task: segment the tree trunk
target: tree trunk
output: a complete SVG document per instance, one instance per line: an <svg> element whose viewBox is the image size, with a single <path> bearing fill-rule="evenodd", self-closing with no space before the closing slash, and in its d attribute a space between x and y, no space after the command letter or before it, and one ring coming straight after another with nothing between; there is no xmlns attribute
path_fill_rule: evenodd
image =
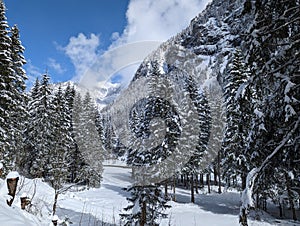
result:
<svg viewBox="0 0 300 226"><path fill-rule="evenodd" d="M239 221L242 226L248 226L247 219L246 209L244 208L242 208L240 215Z"/></svg>
<svg viewBox="0 0 300 226"><path fill-rule="evenodd" d="M226 183L227 187L230 187L231 186L230 179L231 178L226 178Z"/></svg>
<svg viewBox="0 0 300 226"><path fill-rule="evenodd" d="M267 201L266 197L263 197L263 210L266 211L267 211Z"/></svg>
<svg viewBox="0 0 300 226"><path fill-rule="evenodd" d="M292 217L295 222L297 219L296 212L294 204L293 196L291 188L291 180L288 174L289 173L285 173L286 181L287 190L288 194L288 198L290 206L292 213Z"/></svg>
<svg viewBox="0 0 300 226"><path fill-rule="evenodd" d="M198 174L194 175L196 176L195 184L195 188L196 194L199 194L198 187L199 180L198 179Z"/></svg>
<svg viewBox="0 0 300 226"><path fill-rule="evenodd" d="M11 206L14 200L16 192L18 182L19 178L20 177L15 177L17 178L8 178L7 180L8 196L9 194L12 198L9 200L7 200L7 204L10 206Z"/></svg>
<svg viewBox="0 0 300 226"><path fill-rule="evenodd" d="M246 174L244 173L243 172L241 176L242 184L242 190L245 190L246 186Z"/></svg>
<svg viewBox="0 0 300 226"><path fill-rule="evenodd" d="M220 152L219 150L217 158L218 164L217 162L218 168L218 193L221 194L222 193L221 186L221 173L220 160L221 162L220 157Z"/></svg>
<svg viewBox="0 0 300 226"><path fill-rule="evenodd" d="M194 183L193 174L191 174L191 178L190 182L191 186L191 202L194 203L195 203L194 188Z"/></svg>
<svg viewBox="0 0 300 226"><path fill-rule="evenodd" d="M282 218L283 216L283 208L280 200L279 203L279 217Z"/></svg>
<svg viewBox="0 0 300 226"><path fill-rule="evenodd" d="M260 207L259 193L259 192L257 189L256 196L256 208L259 209Z"/></svg>
<svg viewBox="0 0 300 226"><path fill-rule="evenodd" d="M210 180L210 173L207 173L206 177L208 189L208 193L211 193Z"/></svg>
<svg viewBox="0 0 300 226"><path fill-rule="evenodd" d="M142 203L142 209L140 222L140 226L145 226L146 224L146 203L144 200Z"/></svg>
<svg viewBox="0 0 300 226"><path fill-rule="evenodd" d="M214 181L214 185L217 186L218 184L218 182L217 177L218 179L217 167L215 163L213 167Z"/></svg>
<svg viewBox="0 0 300 226"><path fill-rule="evenodd" d="M55 190L55 194L53 206L52 213L53 217L54 216L56 212L57 202L59 193Z"/></svg>
<svg viewBox="0 0 300 226"><path fill-rule="evenodd" d="M189 179L189 175L188 172L185 176L186 181L185 186L186 189L190 188L189 187L189 183L190 183Z"/></svg>
<svg viewBox="0 0 300 226"><path fill-rule="evenodd" d="M176 178L174 174L173 179L173 195L172 200L175 201L176 201Z"/></svg>
<svg viewBox="0 0 300 226"><path fill-rule="evenodd" d="M204 187L204 182L203 173L201 173L200 176L200 186L203 187Z"/></svg>
<svg viewBox="0 0 300 226"><path fill-rule="evenodd" d="M168 180L165 180L165 198L167 201L168 197Z"/></svg>

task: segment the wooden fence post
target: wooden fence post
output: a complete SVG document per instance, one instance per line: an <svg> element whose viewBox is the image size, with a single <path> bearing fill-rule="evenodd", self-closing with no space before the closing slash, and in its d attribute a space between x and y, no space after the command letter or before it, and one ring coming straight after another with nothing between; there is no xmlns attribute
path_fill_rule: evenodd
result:
<svg viewBox="0 0 300 226"><path fill-rule="evenodd" d="M26 193L23 193L20 198L21 204L21 209L23 209L24 210L26 206L30 204L30 199Z"/></svg>
<svg viewBox="0 0 300 226"><path fill-rule="evenodd" d="M9 200L7 200L7 204L10 206L11 206L15 197L17 186L19 178L19 174L16 172L11 172L7 175L6 182L7 180L8 196L9 194L12 198Z"/></svg>

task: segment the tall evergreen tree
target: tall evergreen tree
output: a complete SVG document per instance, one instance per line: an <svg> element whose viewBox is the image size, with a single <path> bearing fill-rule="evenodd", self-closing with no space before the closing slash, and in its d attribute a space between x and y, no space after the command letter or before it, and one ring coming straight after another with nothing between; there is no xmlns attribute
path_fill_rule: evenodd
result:
<svg viewBox="0 0 300 226"><path fill-rule="evenodd" d="M298 159L299 127L300 120L299 97L300 90L299 81L300 62L299 51L300 46L299 38L300 22L299 24L300 12L300 4L298 0L288 1L262 0L264 1L256 1L254 7L251 12L255 15L253 23L246 40L244 47L247 51L247 64L251 71L251 87L256 91L257 99L253 113L249 135L248 149L254 151L257 156L255 164L256 170L250 179L256 182L254 187L264 184L272 184L276 183L273 176L274 172L272 169L280 166L278 178L281 174L289 175L289 172L299 172L299 165L294 158ZM287 179L280 181L283 183L281 187L291 188L291 183L296 183L290 177L284 177ZM289 197L291 209L294 208L291 195L293 193L289 191ZM247 225L246 216L240 218L243 225ZM296 219L295 213L292 218ZM248 206L244 206L244 211L247 207Z"/></svg>
<svg viewBox="0 0 300 226"><path fill-rule="evenodd" d="M243 97L240 93L242 89L242 85L247 82L247 74L241 53L241 52L238 48L234 54L232 65L230 69L230 72L226 78L227 84L224 89L224 96L226 111L226 127L223 145L224 167L225 176L229 181L231 177L241 176L242 182L242 188L244 189L246 185L246 176L249 170L247 166L248 164L248 158L245 152L246 148L247 128L246 115L243 111Z"/></svg>
<svg viewBox="0 0 300 226"><path fill-rule="evenodd" d="M10 142L12 155L15 155L16 167L17 169L22 168L23 157L25 156L24 143L24 138L23 134L25 129L25 122L27 119L26 105L27 103L27 95L25 91L26 87L25 81L28 80L23 66L26 62L23 55L24 51L24 48L21 43L19 34L19 30L16 25L11 28L11 45L12 61L14 73L13 74L14 78L12 86L12 91L16 104L12 110L10 116L11 120L11 124L12 134Z"/></svg>
<svg viewBox="0 0 300 226"><path fill-rule="evenodd" d="M69 169L70 149L71 149L73 140L71 136L70 129L70 123L67 106L61 87L59 87L54 97L52 105L53 106L52 113L53 122L52 123L52 133L51 148L49 154L50 155L45 158L49 158L47 168L47 179L51 181L52 186L57 190L61 187L63 183L67 181L69 174L68 169Z"/></svg>
<svg viewBox="0 0 300 226"><path fill-rule="evenodd" d="M132 225L147 226L145 225L159 226L159 220L162 216L164 219L167 215L161 211L171 207L166 204L166 201L159 187L152 185L147 186L134 186L127 189L128 192L131 192L131 197L126 199L132 203L127 207L123 209L126 211L133 211L130 213L124 213L120 215L123 221L124 225L128 226Z"/></svg>
<svg viewBox="0 0 300 226"><path fill-rule="evenodd" d="M11 91L13 86L13 79L14 81L13 73L14 73L11 54L11 39L9 35L9 28L5 14L5 6L3 2L4 1L0 1L0 76L0 132L1 160L6 162L2 165L4 165L6 170L13 166L9 166L12 162L10 151L10 145L9 141L12 135L12 129L10 123L10 114L17 103L16 103Z"/></svg>
<svg viewBox="0 0 300 226"><path fill-rule="evenodd" d="M75 138L74 125L74 120L76 108L78 108L79 107L74 105L79 105L79 103L75 100L76 96L76 92L75 87L68 83L68 84L65 90L64 95L66 111L66 119L68 123L68 133L70 137L71 135L72 140L69 147L69 153L70 151L68 162L69 162L69 166L70 182L78 182L77 180L77 176L80 170L83 160L83 159L79 152L76 142Z"/></svg>
<svg viewBox="0 0 300 226"><path fill-rule="evenodd" d="M44 74L40 83L39 88L37 92L34 97L38 99L32 100L31 101L32 112L28 112L31 114L30 117L34 126L32 131L30 131L29 136L31 147L30 151L32 156L34 156L31 161L30 174L35 177L45 177L47 171L49 160L49 156L52 148L53 132L53 122L55 121L53 118L52 111L54 108L52 105L52 93L49 82L50 77L46 74Z"/></svg>
<svg viewBox="0 0 300 226"><path fill-rule="evenodd" d="M74 112L74 128L76 144L78 148L77 154L84 156L84 164L81 168L77 176L80 181L85 181L88 186L95 187L99 187L100 185L101 177L103 169L102 163L104 159L102 144L96 126L96 121L97 111L92 101L90 94L86 93L83 100L81 102L80 96L75 102L77 108Z"/></svg>
<svg viewBox="0 0 300 226"><path fill-rule="evenodd" d="M208 144L210 133L210 126L211 122L210 109L207 98L203 92L201 94L197 87L195 82L190 76L187 81L187 89L189 94L198 113L197 117L198 117L199 128L200 133L198 135L198 143L195 150L192 151L192 155L191 157L182 170L182 174L183 173L190 176L191 202L195 202L194 191L195 178L199 173L203 173L205 169L203 166L203 159L205 154L207 154Z"/></svg>

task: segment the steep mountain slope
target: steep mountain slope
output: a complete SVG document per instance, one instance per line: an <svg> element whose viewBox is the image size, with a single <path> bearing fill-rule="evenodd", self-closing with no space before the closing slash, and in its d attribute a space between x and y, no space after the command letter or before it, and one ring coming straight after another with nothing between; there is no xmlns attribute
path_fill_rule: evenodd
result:
<svg viewBox="0 0 300 226"><path fill-rule="evenodd" d="M197 79L199 83L203 84L206 79L216 77L222 85L223 79L228 72L227 69L228 64L232 59L233 52L236 47L241 47L243 40L243 36L251 25L254 15L245 13L245 6L247 5L245 0L227 1L216 0L207 6L205 10L192 20L188 28L187 28L177 35L161 45L155 52L145 59L139 68L135 76L134 80L141 76L149 75L149 62L155 60L159 60L162 64L167 63L187 71L187 73L191 74Z"/></svg>
<svg viewBox="0 0 300 226"><path fill-rule="evenodd" d="M253 14L245 14L244 0L232 1L227 1L215 0L201 13L193 19L188 27L180 33L159 46L157 50L152 53L142 62L128 87L119 98L110 105L105 111L109 111L109 114L113 114L112 118L116 131L117 135L121 136L125 144L130 140L128 136L130 132L126 126L132 108L139 100L147 98L147 95L156 96L169 101L178 108L179 113L182 115L181 120L183 122L188 119L183 116L187 103L193 102L195 106L190 106L192 110L196 106L195 102L204 89L211 109L213 107L221 109L223 92L224 79L229 70L228 66L232 59L235 48L241 45L243 35L251 25ZM209 148L207 159L213 159L220 144L223 127L221 112L219 109L212 119L211 126L217 130L210 132L217 138L207 145L214 145L215 148ZM202 128L193 134L203 134L203 127L190 123L195 128ZM159 79L155 81L150 81L158 74ZM197 109L198 114L202 114L201 110ZM171 127L167 129L171 131Z"/></svg>

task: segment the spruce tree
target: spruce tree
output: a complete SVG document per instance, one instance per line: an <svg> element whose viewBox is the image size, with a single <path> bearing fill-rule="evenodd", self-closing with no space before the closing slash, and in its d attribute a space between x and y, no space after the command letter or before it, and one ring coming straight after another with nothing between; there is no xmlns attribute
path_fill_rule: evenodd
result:
<svg viewBox="0 0 300 226"><path fill-rule="evenodd" d="M9 35L9 28L5 14L5 6L2 0L0 3L0 147L1 161L4 161L4 166L5 170L10 170L13 166L13 161L12 156L10 152L11 145L10 144L11 138L13 135L13 131L12 127L10 123L11 119L10 114L17 104L13 95L12 91L14 78L13 74L14 74L12 59L11 46L11 39Z"/></svg>
<svg viewBox="0 0 300 226"><path fill-rule="evenodd" d="M256 1L253 11L255 20L249 30L249 34L245 35L246 39L244 46L247 55L246 62L251 71L251 88L256 92L257 100L254 104L249 133L248 149L253 151L256 156L255 166L257 170L251 179L256 181L255 188L262 187L266 184L270 184L283 183L277 187L285 187L288 191L292 187L297 184L295 178L283 175L299 175L299 165L295 159L299 158L298 150L299 146L299 118L300 113L299 106L299 95L300 91L299 80L299 65L300 61L299 52L300 45L299 38L299 34L300 26L299 22L300 14L299 8L300 4L298 0L290 1L285 1L264 0L262 1ZM293 204L291 194L294 192L289 192L289 197L291 209L293 209ZM279 167L280 170L274 172L272 169ZM243 225L247 225L246 220L242 220ZM280 181L275 178L286 178ZM297 216L293 214L294 220ZM279 175L274 177L274 173Z"/></svg>
<svg viewBox="0 0 300 226"><path fill-rule="evenodd" d="M28 115L27 119L25 122L24 140L25 144L25 155L23 158L23 162L24 166L23 167L25 170L27 176L30 175L30 169L32 166L32 161L36 156L35 157L36 152L34 151L35 147L35 139L37 136L38 131L36 130L37 120L38 110L37 112L38 106L40 84L40 83L38 78L36 78L35 82L28 95L28 102L26 107L26 111Z"/></svg>
<svg viewBox="0 0 300 226"><path fill-rule="evenodd" d="M240 176L242 180L242 188L244 189L246 185L246 176L249 170L247 166L248 164L248 158L245 152L246 148L247 128L246 129L247 123L245 120L245 114L246 115L243 111L243 98L240 94L242 87L242 85L246 83L247 79L247 74L241 53L241 52L238 48L234 54L232 65L229 73L226 79L227 83L224 89L224 96L226 112L226 127L224 139L223 144L223 153L224 157L225 157L223 161L225 176L227 180Z"/></svg>
<svg viewBox="0 0 300 226"><path fill-rule="evenodd" d="M86 164L85 164L83 156L81 152L81 148L79 148L83 146L83 133L81 129L81 125L82 121L81 116L83 109L82 102L82 98L80 93L76 93L75 97L74 98L72 118L73 135L74 143L74 149L72 153L72 160L70 166L71 180L74 182L78 182L86 180L81 172L83 168Z"/></svg>
<svg viewBox="0 0 300 226"><path fill-rule="evenodd" d="M199 125L198 143L196 146L195 150L192 150L192 155L182 170L182 173L189 175L190 179L191 198L191 202L195 202L194 191L194 180L197 175L205 170L203 166L203 159L207 151L208 147L207 147L209 139L210 133L211 116L210 115L210 108L208 104L208 101L203 91L201 94L198 89L194 80L190 77L188 77L187 82L187 89L193 104L194 104L198 114L197 118Z"/></svg>
<svg viewBox="0 0 300 226"><path fill-rule="evenodd" d="M55 121L52 114L54 108L52 105L52 101L53 97L49 82L50 77L46 74L44 74L38 88L37 92L34 92L31 98L35 98L29 102L30 118L29 120L32 121L32 129L29 133L30 153L34 158L31 159L30 168L30 174L34 177L47 177L47 172L48 166L50 153L52 148L53 132L53 122ZM38 85L38 82L35 84Z"/></svg>
<svg viewBox="0 0 300 226"><path fill-rule="evenodd" d="M69 174L68 170L69 168L70 151L73 140L72 139L70 131L70 123L66 101L63 94L61 87L59 87L58 90L54 96L52 103L53 108L52 111L52 116L53 120L52 125L52 133L51 148L49 154L50 155L45 158L49 158L47 168L47 180L51 180L50 181L53 187L57 190L61 188L62 184L66 182L68 178Z"/></svg>
<svg viewBox="0 0 300 226"><path fill-rule="evenodd" d="M76 142L75 138L74 125L74 119L75 109L78 107L74 104L78 104L75 100L76 96L76 92L75 87L68 83L68 84L64 92L64 96L66 112L66 120L68 124L68 132L67 132L71 138L71 140L69 146L69 151L70 153L68 158L69 166L69 174L70 182L75 183L73 182L78 182L77 177L79 171L81 167L81 162L83 161L82 157L79 152Z"/></svg>
<svg viewBox="0 0 300 226"><path fill-rule="evenodd" d="M24 148L24 138L23 134L25 129L25 122L27 118L26 106L27 102L26 86L25 82L27 78L25 71L23 67L26 63L25 59L23 55L24 51L24 48L21 43L19 34L19 30L16 25L11 28L11 48L13 68L14 72L13 74L14 78L12 88L13 95L15 99L16 104L10 115L11 121L11 125L13 132L11 138L11 151L16 159L16 169L23 168L23 161L26 154Z"/></svg>
<svg viewBox="0 0 300 226"><path fill-rule="evenodd" d="M81 102L80 98L75 101L76 107L77 108L73 115L74 115L74 128L76 144L78 149L78 156L80 155L84 156L84 164L81 168L78 177L81 181L85 181L89 187L99 187L102 176L103 167L102 163L104 159L104 155L101 141L96 127L96 123L97 111L92 101L92 99L89 93L86 93L82 101Z"/></svg>
<svg viewBox="0 0 300 226"><path fill-rule="evenodd" d="M150 185L146 186L133 186L128 188L127 191L131 193L131 197L126 199L132 203L123 210L127 211L131 211L131 213L126 213L120 214L120 215L125 226L135 225L144 226L149 225L158 226L159 224L158 219L167 217L167 215L162 211L170 207L166 203L164 196L162 193L160 188L154 185Z"/></svg>

